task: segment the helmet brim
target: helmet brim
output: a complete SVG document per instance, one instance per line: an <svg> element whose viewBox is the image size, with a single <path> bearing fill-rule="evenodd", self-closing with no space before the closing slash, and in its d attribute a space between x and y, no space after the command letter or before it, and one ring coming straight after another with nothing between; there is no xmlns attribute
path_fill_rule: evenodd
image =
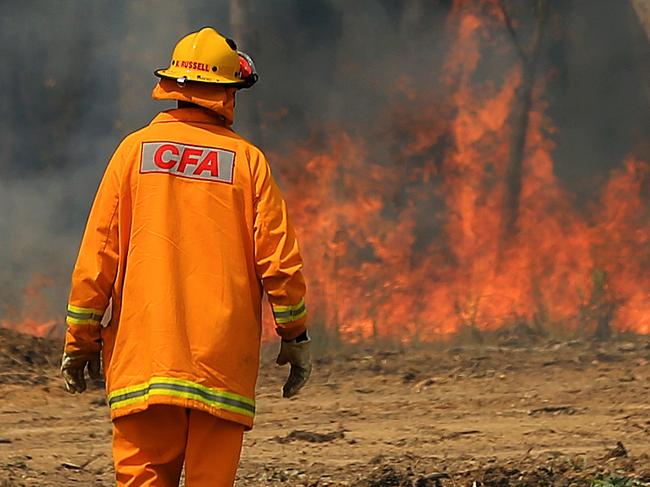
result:
<svg viewBox="0 0 650 487"><path fill-rule="evenodd" d="M238 78L233 78L217 75L199 75L191 73L181 73L172 71L167 68L155 70L154 73L155 75L160 78L175 80L184 79L187 81L196 82L207 84L223 85L227 85L235 87L246 87L246 81Z"/></svg>

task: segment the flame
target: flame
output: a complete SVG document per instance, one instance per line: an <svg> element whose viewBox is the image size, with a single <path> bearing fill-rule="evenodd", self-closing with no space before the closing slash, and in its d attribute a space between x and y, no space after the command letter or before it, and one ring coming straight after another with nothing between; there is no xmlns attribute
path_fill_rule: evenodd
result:
<svg viewBox="0 0 650 487"><path fill-rule="evenodd" d="M534 87L527 130L515 233L504 235L504 200L513 126L511 118L523 72L504 31L503 20L493 1L473 2L455 1L446 29L452 38L441 71L428 93L412 88L416 81L404 76L398 80L384 115L371 126L348 130L332 126L293 148L290 156L271 155L300 237L308 286L308 303L312 325L323 325L347 343L387 337L405 342L439 340L465 327L488 330L523 322L538 326L592 330L604 321L619 330L650 334L650 190L650 165L632 155L612 173L598 200L584 209L554 175L554 125L546 114L545 73L540 73ZM481 80L479 70L488 45L504 67L499 80ZM12 326L41 335L49 322L18 319ZM277 120L287 115L284 111L273 115ZM272 326L266 326L267 339L272 333Z"/></svg>
<svg viewBox="0 0 650 487"><path fill-rule="evenodd" d="M449 94L446 105L438 99L415 93L405 79L398 80L396 91L402 97L389 118L391 130L377 127L371 137L380 138L378 145L390 149L381 155L370 140L333 127L325 135L298 148L290 159L276 157L294 222L299 230L308 278L312 322L324 324L346 341L362 341L372 337L392 337L404 341L431 341L448 335L466 326L487 330L520 322L571 329L592 328L601 319L618 329L650 334L650 259L648 187L650 165L631 156L621 169L614 171L598 203L585 213L555 176L553 156L553 124L545 112L543 73L535 85L527 132L516 234L503 238L505 180L512 128L510 117L522 76L520 64L512 62L499 83L475 80L485 40L500 41L487 18L500 19L493 2L471 3L457 1L448 26L456 35L445 64L443 84Z"/></svg>
<svg viewBox="0 0 650 487"><path fill-rule="evenodd" d="M6 320L0 321L0 328L9 329L40 337L46 337L51 335L61 322L56 320L44 320L46 321L35 320L31 318L26 318L20 321L10 321Z"/></svg>
<svg viewBox="0 0 650 487"><path fill-rule="evenodd" d="M6 308L3 313L6 317L0 321L0 328L4 328L18 331L40 337L51 336L59 329L63 320L52 319L48 317L49 313L48 300L44 294L46 290L54 285L54 280L47 276L36 274L30 280L23 290L23 303Z"/></svg>

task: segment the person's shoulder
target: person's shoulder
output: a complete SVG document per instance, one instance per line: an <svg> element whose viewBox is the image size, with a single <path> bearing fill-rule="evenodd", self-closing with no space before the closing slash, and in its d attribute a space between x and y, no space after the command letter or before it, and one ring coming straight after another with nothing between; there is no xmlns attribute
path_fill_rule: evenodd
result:
<svg viewBox="0 0 650 487"><path fill-rule="evenodd" d="M117 151L128 151L135 147L139 147L143 141L145 141L148 137L149 133L152 129L152 125L156 119L164 112L156 114L152 119L152 120L145 125L129 133L123 137L118 145Z"/></svg>
<svg viewBox="0 0 650 487"><path fill-rule="evenodd" d="M248 148L256 148L255 144L254 144L249 140L237 132L230 126L222 127L222 128L227 136L235 140L240 144Z"/></svg>
<svg viewBox="0 0 650 487"><path fill-rule="evenodd" d="M129 133L122 138L119 144L119 147L123 147L130 146L146 138L146 134L151 125L147 124Z"/></svg>
<svg viewBox="0 0 650 487"><path fill-rule="evenodd" d="M114 152L113 158L124 161L129 160L135 157L141 146L143 141L147 139L147 132L150 126L149 124L148 124L123 136L119 142Z"/></svg>
<svg viewBox="0 0 650 487"><path fill-rule="evenodd" d="M128 142L133 142L139 140L146 139L147 135L154 127L155 123L167 112L163 111L154 116L147 124L133 131L124 137L123 141Z"/></svg>
<svg viewBox="0 0 650 487"><path fill-rule="evenodd" d="M232 138L235 139L240 146L242 150L246 152L249 157L254 158L265 158L264 151L255 144L248 139L235 132L232 128L228 128L229 132L229 135L232 134Z"/></svg>

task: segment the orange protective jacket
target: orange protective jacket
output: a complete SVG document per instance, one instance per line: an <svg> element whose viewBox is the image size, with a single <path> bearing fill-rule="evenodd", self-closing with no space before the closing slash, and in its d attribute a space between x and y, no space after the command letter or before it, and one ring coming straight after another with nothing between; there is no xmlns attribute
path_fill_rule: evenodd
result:
<svg viewBox="0 0 650 487"><path fill-rule="evenodd" d="M177 87L173 81L162 80L153 90L154 99L182 99L202 106L169 110L158 114L149 125L124 138L109 163L94 201L73 273L67 316L66 353L97 351L102 348L108 400L113 418L144 410L150 404L161 403L193 408L252 427L255 408L254 393L259 361L262 293L266 290L280 336L290 340L305 331L304 283L298 242L288 218L286 204L274 180L264 154L229 128L233 120L234 90L210 86ZM111 320L105 328L99 324L112 298Z"/></svg>

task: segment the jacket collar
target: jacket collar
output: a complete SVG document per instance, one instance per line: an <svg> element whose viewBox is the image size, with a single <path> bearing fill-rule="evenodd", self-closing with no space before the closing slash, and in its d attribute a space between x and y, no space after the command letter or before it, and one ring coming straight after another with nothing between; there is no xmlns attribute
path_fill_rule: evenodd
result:
<svg viewBox="0 0 650 487"><path fill-rule="evenodd" d="M150 123L180 122L206 124L213 124L227 126L226 119L218 114L208 109L201 107L185 107L181 108L178 108L166 110L157 114Z"/></svg>

